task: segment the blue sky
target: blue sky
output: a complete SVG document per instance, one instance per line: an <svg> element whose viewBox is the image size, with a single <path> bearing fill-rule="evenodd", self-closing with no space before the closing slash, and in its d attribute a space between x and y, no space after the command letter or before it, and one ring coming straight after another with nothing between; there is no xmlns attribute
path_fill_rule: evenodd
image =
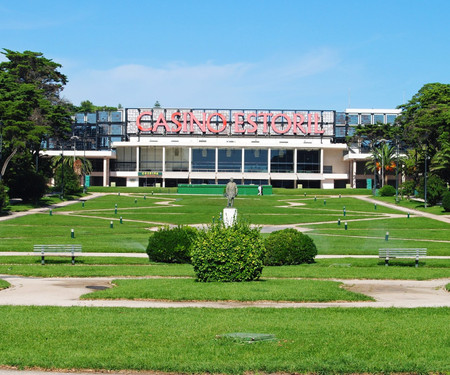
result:
<svg viewBox="0 0 450 375"><path fill-rule="evenodd" d="M206 0L127 0L80 0L72 1L28 0L0 1L0 47L18 51L37 51L63 65L61 71L68 76L69 82L62 94L77 106L82 100L90 100L97 105L121 105L125 107L149 107L158 99L162 107L300 109L393 108L409 99L427 82L450 83L450 1L446 0L358 0L279 0L275 1L255 0L226 1Z"/></svg>

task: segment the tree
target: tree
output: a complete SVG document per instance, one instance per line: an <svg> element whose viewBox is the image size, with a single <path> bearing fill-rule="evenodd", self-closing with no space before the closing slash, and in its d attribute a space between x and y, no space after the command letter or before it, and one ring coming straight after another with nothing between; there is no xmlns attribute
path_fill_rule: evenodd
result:
<svg viewBox="0 0 450 375"><path fill-rule="evenodd" d="M386 172L395 170L396 166L396 156L395 147L387 143L379 144L373 148L372 153L371 160L366 161L366 169L373 171L375 170L381 174L380 179L382 188L387 182L387 174Z"/></svg>
<svg viewBox="0 0 450 375"><path fill-rule="evenodd" d="M421 88L412 98L408 103L399 106L403 111L397 119L397 123L403 130L403 138L407 144L418 152L430 157L435 166L430 168L432 172L446 179L450 183L450 152L448 152L448 145L450 137L450 84L432 83L428 83ZM435 167L439 164L439 168Z"/></svg>
<svg viewBox="0 0 450 375"><path fill-rule="evenodd" d="M117 109L116 107L104 106L98 106L94 105L91 101L87 100L80 102L80 106L75 106L74 109L75 112L86 113L92 113L98 111L116 111Z"/></svg>
<svg viewBox="0 0 450 375"><path fill-rule="evenodd" d="M64 138L70 132L71 118L71 105L59 97L67 80L66 76L59 72L60 65L44 57L42 53L29 51L19 52L6 49L1 53L6 56L7 61L0 63L0 117L2 121L1 131L2 135L2 164L0 170L0 179L7 173L8 165L17 154L31 154L30 160L34 164L35 172L38 172L39 164L39 153L42 140L46 137Z"/></svg>

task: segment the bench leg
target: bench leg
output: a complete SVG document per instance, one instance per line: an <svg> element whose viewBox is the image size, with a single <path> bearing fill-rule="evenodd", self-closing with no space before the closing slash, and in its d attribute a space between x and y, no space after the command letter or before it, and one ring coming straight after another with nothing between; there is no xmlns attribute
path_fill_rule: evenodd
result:
<svg viewBox="0 0 450 375"><path fill-rule="evenodd" d="M415 262L415 267L418 268L419 259L420 258L416 257Z"/></svg>
<svg viewBox="0 0 450 375"><path fill-rule="evenodd" d="M76 264L75 263L75 257L76 256L72 255L72 265Z"/></svg>
<svg viewBox="0 0 450 375"><path fill-rule="evenodd" d="M44 265L45 263L45 257L43 254L41 257L41 265Z"/></svg>
<svg viewBox="0 0 450 375"><path fill-rule="evenodd" d="M389 262L389 258L385 258L385 266L386 266L390 265L388 264Z"/></svg>

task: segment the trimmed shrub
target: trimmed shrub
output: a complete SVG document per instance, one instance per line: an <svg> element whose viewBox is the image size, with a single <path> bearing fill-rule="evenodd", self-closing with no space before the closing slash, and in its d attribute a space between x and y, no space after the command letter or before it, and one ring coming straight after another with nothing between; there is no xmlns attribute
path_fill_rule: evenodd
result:
<svg viewBox="0 0 450 375"><path fill-rule="evenodd" d="M389 185L384 185L383 187L379 189L379 195L382 196L393 196L396 194L396 190L393 186Z"/></svg>
<svg viewBox="0 0 450 375"><path fill-rule="evenodd" d="M399 191L402 197L404 196L408 196L410 197L414 196L415 192L415 182L412 180L408 180L410 181L406 181L400 186Z"/></svg>
<svg viewBox="0 0 450 375"><path fill-rule="evenodd" d="M21 198L25 202L31 202L36 204L44 195L47 189L45 177L40 174L30 170L26 171L22 169L19 173L15 174L13 178L9 182L9 194L10 198Z"/></svg>
<svg viewBox="0 0 450 375"><path fill-rule="evenodd" d="M314 259L317 254L317 249L312 239L308 236L292 228L288 228L286 229L273 232L267 237L265 242L266 252L264 264L272 266L291 265L296 265L304 263L313 263Z"/></svg>
<svg viewBox="0 0 450 375"><path fill-rule="evenodd" d="M428 205L433 206L435 205L442 199L443 195L447 190L445 182L438 176L434 175L429 175L427 182L427 201ZM418 187L419 197L424 198L425 196L425 189L424 178L422 178Z"/></svg>
<svg viewBox="0 0 450 375"><path fill-rule="evenodd" d="M450 192L448 191L444 193L442 199L442 206L446 212L449 212L450 210Z"/></svg>
<svg viewBox="0 0 450 375"><path fill-rule="evenodd" d="M192 250L192 263L197 277L197 281L206 282L220 281L223 282L233 282L250 281L259 279L263 269L264 247L264 243L260 235L260 230L250 228L249 224L237 221L233 226L225 227L222 222L214 224L207 229L200 231L194 243Z"/></svg>
<svg viewBox="0 0 450 375"><path fill-rule="evenodd" d="M171 228L169 226L161 227L160 229L151 236L150 235L148 246L146 250L150 261L170 263L191 263L190 255L192 244L198 233L197 229L186 226L179 226Z"/></svg>

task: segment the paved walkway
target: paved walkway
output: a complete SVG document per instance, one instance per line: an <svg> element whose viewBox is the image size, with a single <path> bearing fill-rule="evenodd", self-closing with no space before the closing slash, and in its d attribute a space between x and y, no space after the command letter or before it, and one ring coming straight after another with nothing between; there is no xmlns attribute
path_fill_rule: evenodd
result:
<svg viewBox="0 0 450 375"><path fill-rule="evenodd" d="M111 287L112 280L120 278L116 277L86 278L41 278L0 275L0 278L5 280L12 284L10 288L0 291L0 305L72 306L99 307L161 308L184 308L189 307L206 308L244 308L249 307L270 308L304 308L347 307L373 307L377 308L392 307L406 308L425 307L450 307L450 293L445 290L445 285L450 283L450 278L424 281L408 280L335 280L343 283L346 289L368 295L374 298L377 302L337 302L315 303L275 302L266 301L252 302L233 302L185 301L181 302L153 300L149 301L137 300L79 300L81 295L97 290Z"/></svg>

